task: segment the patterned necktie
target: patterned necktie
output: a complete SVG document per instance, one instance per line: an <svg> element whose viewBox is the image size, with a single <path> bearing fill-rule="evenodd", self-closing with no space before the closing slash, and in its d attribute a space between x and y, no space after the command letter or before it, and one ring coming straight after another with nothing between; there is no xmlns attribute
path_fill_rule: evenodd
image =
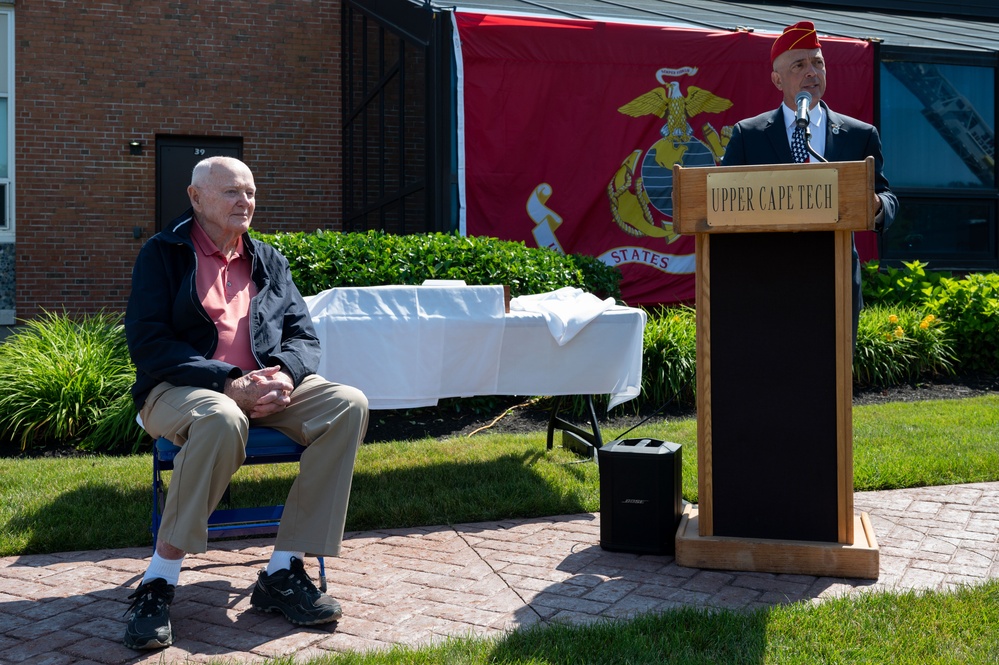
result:
<svg viewBox="0 0 999 665"><path fill-rule="evenodd" d="M793 133L791 144L791 148L792 154L796 163L803 163L808 161L808 154L805 143L804 136L804 130L800 127L796 127Z"/></svg>

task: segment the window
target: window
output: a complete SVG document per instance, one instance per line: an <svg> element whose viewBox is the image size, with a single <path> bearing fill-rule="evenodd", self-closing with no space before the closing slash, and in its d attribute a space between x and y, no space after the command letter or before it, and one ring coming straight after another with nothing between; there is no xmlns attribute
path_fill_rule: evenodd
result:
<svg viewBox="0 0 999 665"><path fill-rule="evenodd" d="M996 57L991 55L892 50L885 48L881 56L881 123L886 173L901 203L899 215L883 239L882 258L888 265L916 259L928 263L931 269L952 270L999 269L999 248L997 244L997 194L995 164Z"/></svg>
<svg viewBox="0 0 999 665"><path fill-rule="evenodd" d="M0 10L0 240L13 240L13 199L12 195L13 159L12 143L14 134L12 109L13 99L12 73L13 69L13 12L9 10Z"/></svg>

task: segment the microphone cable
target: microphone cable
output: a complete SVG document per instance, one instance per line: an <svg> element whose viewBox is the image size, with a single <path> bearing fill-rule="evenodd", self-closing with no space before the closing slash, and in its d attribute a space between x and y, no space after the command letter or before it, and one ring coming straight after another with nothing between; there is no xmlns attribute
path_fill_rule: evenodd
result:
<svg viewBox="0 0 999 665"><path fill-rule="evenodd" d="M644 424L664 410L667 406L676 400L677 395L682 394L693 383L696 378L696 373L682 386L680 391L676 393L672 397L668 399L652 413L648 415L639 422L613 438L612 440L618 440L635 429Z"/></svg>

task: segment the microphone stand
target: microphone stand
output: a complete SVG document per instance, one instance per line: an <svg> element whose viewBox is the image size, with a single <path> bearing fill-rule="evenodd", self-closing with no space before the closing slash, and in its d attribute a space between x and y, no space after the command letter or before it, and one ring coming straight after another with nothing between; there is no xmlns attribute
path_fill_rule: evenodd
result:
<svg viewBox="0 0 999 665"><path fill-rule="evenodd" d="M804 133L805 146L808 152L813 156L819 161L824 163L828 163L828 160L821 155L816 152L812 147L810 143L810 135L811 137L810 127L806 126L803 133Z"/></svg>

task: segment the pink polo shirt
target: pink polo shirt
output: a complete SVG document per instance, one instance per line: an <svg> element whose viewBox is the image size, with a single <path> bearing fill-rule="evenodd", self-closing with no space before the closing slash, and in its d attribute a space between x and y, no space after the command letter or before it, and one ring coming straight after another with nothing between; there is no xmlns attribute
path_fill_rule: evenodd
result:
<svg viewBox="0 0 999 665"><path fill-rule="evenodd" d="M236 252L230 260L226 259L197 221L192 227L191 235L197 254L196 287L203 307L217 328L219 341L212 359L224 361L248 371L260 368L251 350L249 318L251 300L257 293L257 288L251 278L251 259L244 254L243 240L239 240Z"/></svg>

